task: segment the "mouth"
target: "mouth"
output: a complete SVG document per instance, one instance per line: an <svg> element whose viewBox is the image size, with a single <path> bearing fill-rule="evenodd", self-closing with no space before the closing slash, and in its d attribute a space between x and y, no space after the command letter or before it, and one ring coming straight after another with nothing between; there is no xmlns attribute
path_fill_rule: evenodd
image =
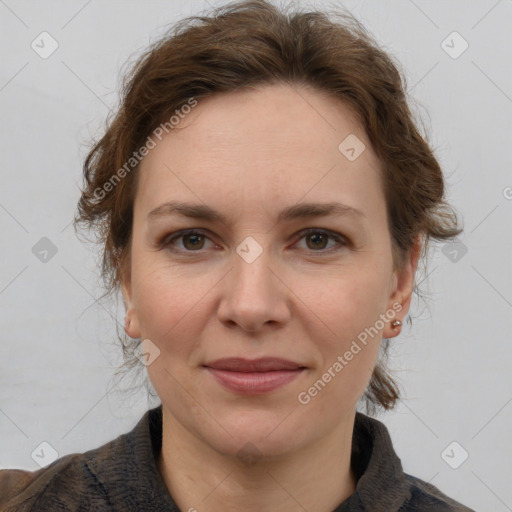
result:
<svg viewBox="0 0 512 512"><path fill-rule="evenodd" d="M249 395L264 394L284 386L296 378L305 371L306 367L298 363L292 361L276 358L263 358L252 360L240 358L223 358L203 365L215 379L219 383L225 388L236 393Z"/></svg>

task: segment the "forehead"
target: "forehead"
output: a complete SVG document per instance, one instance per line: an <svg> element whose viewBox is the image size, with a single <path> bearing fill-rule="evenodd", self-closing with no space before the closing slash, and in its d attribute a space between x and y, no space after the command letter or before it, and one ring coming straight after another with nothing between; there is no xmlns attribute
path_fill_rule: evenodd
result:
<svg viewBox="0 0 512 512"><path fill-rule="evenodd" d="M279 84L260 87L198 99L198 103L169 134L164 136L142 161L135 207L147 212L168 199L192 199L215 204L222 210L230 206L226 199L234 205L259 208L265 199L267 207L274 203L296 203L307 194L309 200L339 200L345 196L345 202L350 205L350 196L360 196L359 201L378 200L381 194L380 177L380 164L357 117L349 106L317 90ZM361 154L355 159L347 159L345 140Z"/></svg>

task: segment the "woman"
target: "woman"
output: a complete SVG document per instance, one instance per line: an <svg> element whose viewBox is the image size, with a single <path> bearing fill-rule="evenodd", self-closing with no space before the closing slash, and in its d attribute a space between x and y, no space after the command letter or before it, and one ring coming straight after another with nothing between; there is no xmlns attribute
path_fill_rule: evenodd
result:
<svg viewBox="0 0 512 512"><path fill-rule="evenodd" d="M469 511L434 486L404 473L384 424L355 410L361 399L369 409L394 407L399 395L379 356L388 340L398 335L411 301L417 264L430 239L448 240L459 234L455 215L444 201L444 178L432 151L417 131L406 102L402 80L392 61L351 17L299 12L288 16L264 0L234 3L206 17L186 20L141 58L126 81L120 109L84 163L85 183L75 223L96 228L104 248L103 273L110 291L122 291L126 309L125 329L130 338L124 345L128 365L142 360L162 405L147 412L132 431L97 449L63 457L39 471L4 470L0 472L0 509L4 511L112 510L249 511Z"/></svg>

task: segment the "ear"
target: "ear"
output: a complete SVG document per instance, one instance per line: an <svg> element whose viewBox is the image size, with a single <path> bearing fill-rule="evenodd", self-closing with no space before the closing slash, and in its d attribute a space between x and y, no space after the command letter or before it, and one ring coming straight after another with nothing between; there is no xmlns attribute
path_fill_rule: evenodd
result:
<svg viewBox="0 0 512 512"><path fill-rule="evenodd" d="M416 237L412 247L406 257L406 260L400 269L394 270L393 281L393 285L387 307L387 311L396 311L396 314L390 322L387 322L383 332L384 338L391 338L397 336L400 331L400 327L394 328L390 325L393 320L399 320L403 323L410 306L414 285L414 278L419 260L423 243L423 238L421 234ZM398 303L401 306L398 312Z"/></svg>
<svg viewBox="0 0 512 512"><path fill-rule="evenodd" d="M133 301L131 277L131 273L128 259L128 264L123 269L120 275L121 285L125 308L125 324L124 326L126 334L132 338L140 338L141 336L140 327L136 309L135 309Z"/></svg>

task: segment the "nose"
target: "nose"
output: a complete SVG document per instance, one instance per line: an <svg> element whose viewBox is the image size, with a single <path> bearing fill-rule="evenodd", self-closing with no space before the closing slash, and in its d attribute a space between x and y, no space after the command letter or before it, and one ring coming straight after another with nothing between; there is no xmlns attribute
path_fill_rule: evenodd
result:
<svg viewBox="0 0 512 512"><path fill-rule="evenodd" d="M289 304L290 292L279 273L278 266L272 260L269 250L265 249L254 261L247 260L235 252L233 259L233 268L222 281L222 297L219 305L218 314L219 319L230 327L237 325L245 331L250 332L258 332L268 325L283 325L290 319L290 309Z"/></svg>

